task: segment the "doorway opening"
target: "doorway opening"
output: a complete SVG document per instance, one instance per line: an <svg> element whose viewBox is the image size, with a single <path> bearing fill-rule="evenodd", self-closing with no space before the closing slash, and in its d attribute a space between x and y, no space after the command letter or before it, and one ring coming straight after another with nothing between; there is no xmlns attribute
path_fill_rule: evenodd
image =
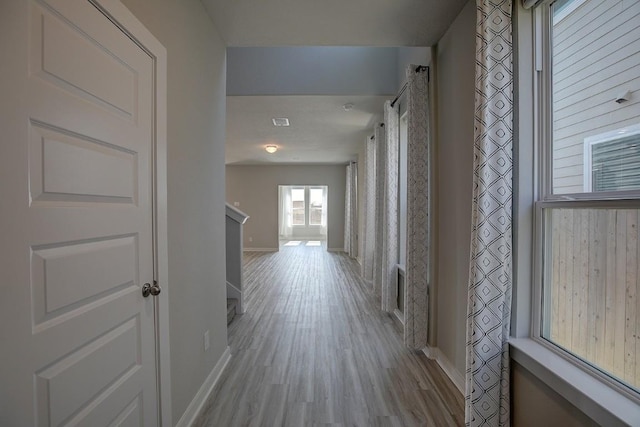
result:
<svg viewBox="0 0 640 427"><path fill-rule="evenodd" d="M328 186L318 185L279 185L278 194L278 231L280 247L299 246L319 246L326 247L328 228L328 196Z"/></svg>

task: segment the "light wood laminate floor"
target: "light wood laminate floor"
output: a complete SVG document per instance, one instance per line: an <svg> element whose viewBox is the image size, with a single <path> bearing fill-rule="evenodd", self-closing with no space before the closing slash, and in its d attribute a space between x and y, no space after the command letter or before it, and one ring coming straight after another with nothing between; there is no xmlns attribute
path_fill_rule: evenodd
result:
<svg viewBox="0 0 640 427"><path fill-rule="evenodd" d="M367 285L360 277L358 264L344 254L327 252L323 247L282 247L278 253L245 252L245 274L247 313L234 319L229 328L229 341L232 357L197 421L195 426L293 426L330 425L353 426L445 426L464 425L463 397L435 362L420 352L412 352L403 346L401 334L391 317L380 310Z"/></svg>

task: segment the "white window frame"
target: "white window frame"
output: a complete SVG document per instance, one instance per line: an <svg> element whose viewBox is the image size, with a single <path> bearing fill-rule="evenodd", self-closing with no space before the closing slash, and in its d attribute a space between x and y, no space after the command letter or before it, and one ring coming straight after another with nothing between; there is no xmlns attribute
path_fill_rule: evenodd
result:
<svg viewBox="0 0 640 427"><path fill-rule="evenodd" d="M290 191L297 190L304 190L304 224L293 224L293 219L291 227L321 228L326 226L328 212L327 199L328 186L324 185L293 185L288 187L290 187ZM312 189L318 189L322 191L323 195L322 219L320 224L311 224L311 204L310 193ZM293 217L293 198L291 197L292 219Z"/></svg>
<svg viewBox="0 0 640 427"><path fill-rule="evenodd" d="M573 0L567 7L561 11L555 16L553 18L553 24L557 24L568 16L581 6L586 0Z"/></svg>
<svg viewBox="0 0 640 427"><path fill-rule="evenodd" d="M543 107L550 104L551 95L550 72L545 71L550 63L550 51L545 53L544 46L550 46L550 0L546 0L542 5L527 11L520 2L514 2L514 38L516 82L515 96L516 106L514 118L515 139L514 154L515 164L514 225L514 277L512 322L510 344L511 356L515 361L600 425L637 425L640 418L640 404L637 395L621 384L541 337L542 293L542 264L543 244L542 209L549 207L602 207L615 203L619 206L638 206L638 200L609 201L611 194L597 193L598 201L593 194L552 195L551 170L543 171L543 164L551 166L552 152L539 141L550 140L550 108ZM628 192L618 192L614 196L628 200Z"/></svg>
<svg viewBox="0 0 640 427"><path fill-rule="evenodd" d="M307 227L308 196L308 191L306 186L291 186L291 194L293 194L293 190L303 190L304 196L304 224L295 224L293 221L294 213L293 215L294 210L293 203L293 197L291 197L291 204L292 220L291 227Z"/></svg>
<svg viewBox="0 0 640 427"><path fill-rule="evenodd" d="M305 204L307 212L307 227L321 227L325 226L324 221L326 217L327 213L326 212L327 186L306 186L306 194L305 192L306 200L306 204ZM323 202L321 214L321 220L320 224L311 224L311 201L310 194L312 189L317 189L322 191Z"/></svg>
<svg viewBox="0 0 640 427"><path fill-rule="evenodd" d="M632 390L617 380L543 337L543 318L547 318L544 311L550 309L545 300L548 296L543 293L543 284L550 281L545 275L544 256L549 252L547 236L551 234L545 213L549 209L573 208L640 208L640 191L620 191L588 193L553 194L553 123L551 103L552 99L552 69L551 35L553 23L551 5L543 5L537 19L543 20L538 27L543 33L543 45L541 49L543 57L543 69L539 75L540 85L542 89L539 115L540 137L536 143L545 155L539 158L543 161L537 168L541 191L535 202L535 252L539 259L534 266L535 270L535 294L540 302L534 306L539 309L534 309L534 338L588 373L633 398L640 404L640 393Z"/></svg>

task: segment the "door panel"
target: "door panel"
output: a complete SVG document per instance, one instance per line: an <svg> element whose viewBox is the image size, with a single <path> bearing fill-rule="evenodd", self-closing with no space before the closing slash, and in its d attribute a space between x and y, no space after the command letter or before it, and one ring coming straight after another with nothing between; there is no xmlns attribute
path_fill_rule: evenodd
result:
<svg viewBox="0 0 640 427"><path fill-rule="evenodd" d="M46 128L43 124L31 123L30 164L34 165L31 169L31 198L35 201L49 200L54 201L98 201L114 203L136 203L137 188L136 153L132 151L100 141L93 140L86 136L75 135L67 130ZM74 158L83 160L78 162L69 162Z"/></svg>
<svg viewBox="0 0 640 427"><path fill-rule="evenodd" d="M50 76L51 80L81 92L89 99L111 107L128 116L133 116L135 105L134 91L136 84L136 72L90 37L66 22L49 14L35 10L34 25L42 25L40 33L41 39L36 41L41 45L41 49L35 46L41 59L39 74L46 74ZM67 51L73 52L78 61L69 61Z"/></svg>
<svg viewBox="0 0 640 427"><path fill-rule="evenodd" d="M75 309L126 288L136 287L136 255L138 251L137 238L128 236L97 241L49 246L32 251L32 283L33 309L35 324L66 314Z"/></svg>
<svg viewBox="0 0 640 427"><path fill-rule="evenodd" d="M141 285L153 281L152 186L153 111L153 60L89 1L5 1L0 8L0 15L12 16L12 22L2 20L2 36L17 40L15 49L6 75L15 77L10 85L3 81L1 88L13 102L10 114L0 119L4 136L0 162L2 173L2 221L7 227L4 241L0 245L4 281L0 331L4 348L0 350L4 366L0 372L0 425L62 426L157 425L157 397L153 298L142 298Z"/></svg>
<svg viewBox="0 0 640 427"><path fill-rule="evenodd" d="M104 394L100 392L105 388L107 394L115 391L108 390L109 385L123 379L130 380L141 369L137 362L140 358L138 342L140 338L139 318L136 316L71 353L40 371L36 373L36 393L41 419L50 421L46 425L60 425L74 414L78 408L82 408L91 400L100 400Z"/></svg>

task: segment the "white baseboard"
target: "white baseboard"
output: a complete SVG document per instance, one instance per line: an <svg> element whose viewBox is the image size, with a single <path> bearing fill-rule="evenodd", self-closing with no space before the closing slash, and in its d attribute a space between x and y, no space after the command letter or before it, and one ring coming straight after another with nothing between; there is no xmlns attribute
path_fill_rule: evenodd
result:
<svg viewBox="0 0 640 427"><path fill-rule="evenodd" d="M185 411L175 427L188 427L192 425L202 410L204 405L227 365L231 357L230 347L227 347L221 357L212 370Z"/></svg>
<svg viewBox="0 0 640 427"><path fill-rule="evenodd" d="M246 252L278 252L278 248L244 248L243 251Z"/></svg>
<svg viewBox="0 0 640 427"><path fill-rule="evenodd" d="M344 252L344 248L328 248L327 251L332 252Z"/></svg>
<svg viewBox="0 0 640 427"><path fill-rule="evenodd" d="M393 314L402 325L404 325L404 314L398 309L394 309ZM427 356L429 357L428 354Z"/></svg>
<svg viewBox="0 0 640 427"><path fill-rule="evenodd" d="M421 351L429 358L436 361L438 364L447 375L462 395L464 396L465 390L465 379L463 375L459 373L459 372L449 360L449 359L445 357L439 349L434 347L427 346Z"/></svg>

